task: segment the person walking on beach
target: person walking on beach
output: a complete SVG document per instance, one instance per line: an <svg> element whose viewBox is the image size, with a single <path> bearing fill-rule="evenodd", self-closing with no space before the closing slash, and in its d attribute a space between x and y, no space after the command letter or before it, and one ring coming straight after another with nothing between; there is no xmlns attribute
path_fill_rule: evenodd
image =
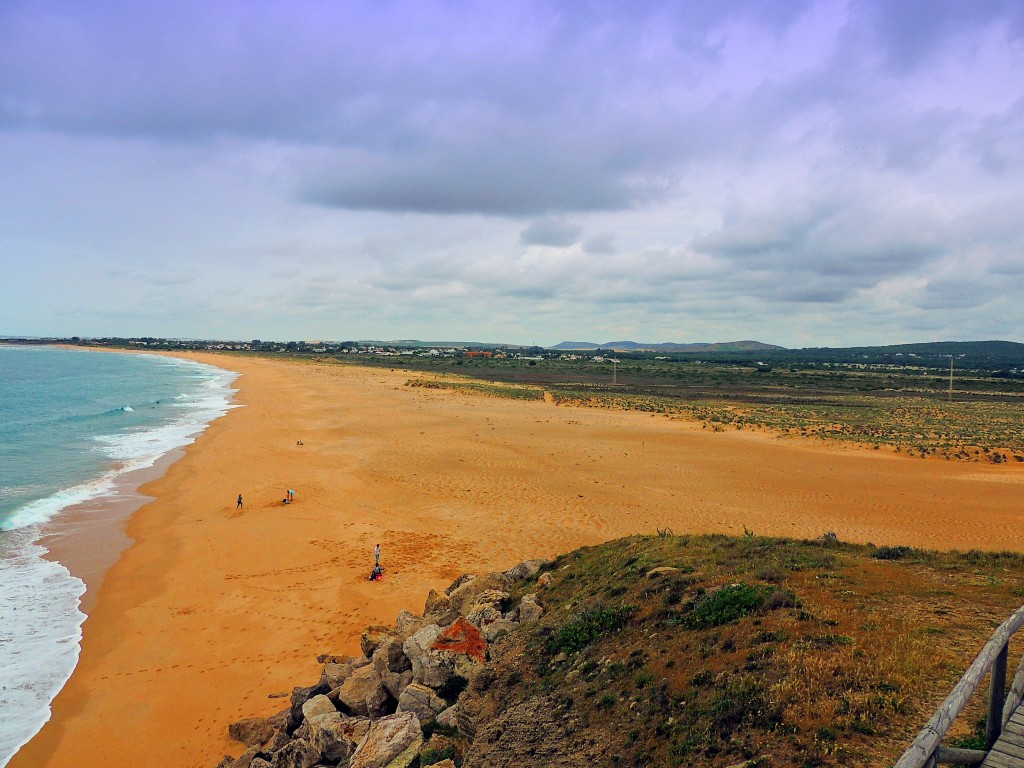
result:
<svg viewBox="0 0 1024 768"><path fill-rule="evenodd" d="M375 545L375 564L378 568L380 564L380 547L379 543Z"/></svg>
<svg viewBox="0 0 1024 768"><path fill-rule="evenodd" d="M243 498L241 494L239 494L237 499L236 508L236 509L243 508Z"/></svg>

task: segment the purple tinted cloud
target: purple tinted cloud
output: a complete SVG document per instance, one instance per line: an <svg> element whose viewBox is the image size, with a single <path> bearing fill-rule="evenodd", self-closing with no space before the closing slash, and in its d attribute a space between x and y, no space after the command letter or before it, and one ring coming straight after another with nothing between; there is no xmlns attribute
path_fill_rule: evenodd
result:
<svg viewBox="0 0 1024 768"><path fill-rule="evenodd" d="M945 304L963 311L1010 306L1010 282L984 279L991 273L1018 275L1020 201L1024 179L1024 11L1018 2L884 2L880 0L592 3L320 2L37 3L14 0L0 4L0 158L19 178L0 187L0 215L10 224L6 252L71 253L119 266L146 259L145 283L173 295L188 267L160 275L156 263L216 265L223 295L234 278L251 306L272 315L279 288L324 324L359 304L358 320L377 310L397 319L443 295L481 296L481 306L515 315L526 301L533 317L609 323L598 298L642 302L628 316L677 329L679 317L716 318L707 328L760 326L756 313L785 314L791 336L803 333L797 306L892 313L891 327L943 327L920 315ZM946 289L968 274L977 275L970 302ZM109 283L94 290L98 303L118 294ZM251 264L252 282L237 277L239 264Z"/></svg>

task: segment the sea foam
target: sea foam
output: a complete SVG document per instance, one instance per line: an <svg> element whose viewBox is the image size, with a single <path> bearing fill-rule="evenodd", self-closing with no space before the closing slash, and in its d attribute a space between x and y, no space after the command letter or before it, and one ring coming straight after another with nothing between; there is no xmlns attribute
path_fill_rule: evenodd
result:
<svg viewBox="0 0 1024 768"><path fill-rule="evenodd" d="M86 617L80 610L80 598L86 586L61 564L43 559L45 549L32 541L36 533L32 528L5 534L0 544L0 638L0 710L6 714L0 720L0 766L5 765L21 746L29 740L50 717L50 701L70 677L79 657L82 623Z"/></svg>

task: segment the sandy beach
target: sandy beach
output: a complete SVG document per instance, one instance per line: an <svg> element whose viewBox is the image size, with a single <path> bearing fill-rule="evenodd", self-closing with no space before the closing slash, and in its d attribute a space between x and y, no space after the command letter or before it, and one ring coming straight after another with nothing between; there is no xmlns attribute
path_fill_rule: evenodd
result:
<svg viewBox="0 0 1024 768"><path fill-rule="evenodd" d="M216 422L165 474L142 487L155 500L133 513L125 526L132 543L101 579L95 568L84 575L93 590L79 667L54 704L52 721L9 764L14 768L123 766L156 760L185 768L214 766L224 754L242 752L227 736L227 724L242 717L276 713L287 701L268 696L317 679L316 654L355 652L363 626L391 622L401 608L419 612L429 587L442 588L461 572L503 569L529 557L545 557L627 534L670 528L675 532L720 532L815 537L832 530L843 540L935 548L1024 550L1024 466L993 466L914 459L865 450L838 450L746 432L710 433L693 424L648 414L572 408L404 386L411 376L403 371L198 354L187 357L240 372L238 407ZM55 556L73 568L95 562L96 537L65 536L49 543ZM375 543L381 543L384 582L368 583ZM294 504L281 503L288 488L297 491Z"/></svg>

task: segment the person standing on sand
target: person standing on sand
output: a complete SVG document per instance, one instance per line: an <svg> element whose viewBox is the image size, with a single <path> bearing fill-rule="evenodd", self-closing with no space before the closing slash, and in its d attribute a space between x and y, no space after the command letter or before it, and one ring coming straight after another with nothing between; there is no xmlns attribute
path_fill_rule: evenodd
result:
<svg viewBox="0 0 1024 768"><path fill-rule="evenodd" d="M378 568L380 564L380 547L379 543L375 545L375 564Z"/></svg>
<svg viewBox="0 0 1024 768"><path fill-rule="evenodd" d="M236 509L243 508L243 498L241 494L239 494L237 499L236 508Z"/></svg>

